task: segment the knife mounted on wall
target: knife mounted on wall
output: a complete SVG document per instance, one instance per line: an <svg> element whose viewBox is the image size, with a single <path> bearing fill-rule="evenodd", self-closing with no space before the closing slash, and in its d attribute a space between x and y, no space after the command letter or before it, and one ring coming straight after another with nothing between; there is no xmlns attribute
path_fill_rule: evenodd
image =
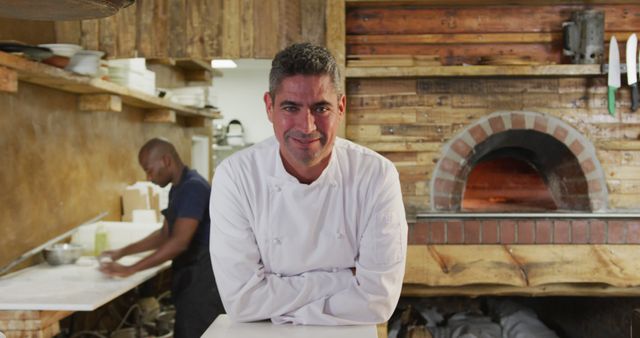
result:
<svg viewBox="0 0 640 338"><path fill-rule="evenodd" d="M608 107L609 113L613 116L615 116L615 95L617 90L620 86L620 62L618 45L615 36L612 35L609 48L609 57L608 80Z"/></svg>
<svg viewBox="0 0 640 338"><path fill-rule="evenodd" d="M626 54L627 76L627 82L630 87L631 91L631 111L636 112L638 107L639 97L638 89L638 85L637 81L638 77L636 60L637 56L637 38L635 32L627 39L626 46Z"/></svg>

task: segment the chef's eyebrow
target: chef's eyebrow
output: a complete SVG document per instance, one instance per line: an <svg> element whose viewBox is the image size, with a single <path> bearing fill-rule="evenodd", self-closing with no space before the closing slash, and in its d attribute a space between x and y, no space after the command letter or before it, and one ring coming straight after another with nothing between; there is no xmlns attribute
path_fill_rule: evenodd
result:
<svg viewBox="0 0 640 338"><path fill-rule="evenodd" d="M288 100L285 100L280 103L280 105L281 107L286 106L303 106L300 103Z"/></svg>
<svg viewBox="0 0 640 338"><path fill-rule="evenodd" d="M289 100L285 100L280 103L280 106L302 106L302 104L294 101ZM312 107L320 106L324 106L331 105L331 103L329 101L323 100L311 104Z"/></svg>

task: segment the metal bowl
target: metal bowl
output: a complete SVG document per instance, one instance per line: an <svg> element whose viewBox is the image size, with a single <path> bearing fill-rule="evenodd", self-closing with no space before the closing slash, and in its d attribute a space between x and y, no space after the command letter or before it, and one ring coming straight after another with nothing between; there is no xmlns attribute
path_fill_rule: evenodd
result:
<svg viewBox="0 0 640 338"><path fill-rule="evenodd" d="M78 258L82 255L83 251L82 245L76 244L62 243L64 244L56 244L43 250L43 254L46 261L50 264L55 266L65 264L71 264L75 263Z"/></svg>

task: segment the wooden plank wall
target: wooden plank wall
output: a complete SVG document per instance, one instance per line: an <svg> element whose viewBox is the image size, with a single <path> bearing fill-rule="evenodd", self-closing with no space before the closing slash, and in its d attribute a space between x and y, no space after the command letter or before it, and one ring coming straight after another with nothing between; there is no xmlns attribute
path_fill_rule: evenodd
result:
<svg viewBox="0 0 640 338"><path fill-rule="evenodd" d="M553 5L537 6L533 5L507 6L475 6L439 7L424 5L402 5L379 2L375 3L356 3L348 4L346 22L348 55L430 55L439 56L442 63L446 65L461 64L478 64L485 58L498 56L527 57L531 62L550 63L566 63L570 60L562 56L562 23L570 20L572 11L588 9L602 10L605 14L606 41L613 34L620 41L625 41L630 32L637 32L640 25L640 5L634 4L608 5Z"/></svg>
<svg viewBox="0 0 640 338"><path fill-rule="evenodd" d="M88 49L104 50L109 58L138 56L150 58L163 58L167 57L199 59L224 58L272 58L278 50L294 42L308 41L324 45L325 35L325 10L326 4L324 0L138 0L135 4L110 17L97 20L55 22L55 34L57 42L81 44Z"/></svg>
<svg viewBox="0 0 640 338"><path fill-rule="evenodd" d="M618 116L613 118L606 110L606 78L566 77L532 78L521 77L465 78L347 78L348 105L347 120L347 137L372 148L394 161L400 173L406 208L409 214L429 210L429 183L443 145L466 126L482 117L499 110L525 110L546 113L564 120L582 133L594 143L605 173L608 186L610 208L635 209L640 203L640 114L630 114L628 87L624 86L618 93ZM530 55L539 62L562 62L560 24L569 19L571 11L588 7L563 5L553 6L434 7L383 3L347 2L347 57L359 54L367 55L439 55L444 64L475 63L483 56L494 56L502 53L517 56ZM604 10L607 34L615 34L624 41L627 31L640 31L640 5L600 5L592 7ZM519 43L513 32L525 33L526 41ZM369 43L366 37L378 36ZM619 48L624 56L624 43Z"/></svg>
<svg viewBox="0 0 640 338"><path fill-rule="evenodd" d="M429 183L444 144L469 124L496 111L533 111L549 114L565 121L587 137L596 147L598 158L603 166L609 192L609 204L611 208L637 209L640 202L640 113L630 113L630 94L627 86L618 91L617 117L610 116L607 110L606 78L483 78L463 79L459 78L409 79L348 79L347 85L348 101L347 124L347 138L378 151L394 162L399 170L406 207L409 214L429 209Z"/></svg>

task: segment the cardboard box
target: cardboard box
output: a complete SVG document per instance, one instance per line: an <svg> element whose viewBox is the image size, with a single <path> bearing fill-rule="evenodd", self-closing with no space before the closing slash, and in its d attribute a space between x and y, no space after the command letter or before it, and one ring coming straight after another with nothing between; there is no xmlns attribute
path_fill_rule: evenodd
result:
<svg viewBox="0 0 640 338"><path fill-rule="evenodd" d="M131 220L133 210L138 209L150 209L149 194L148 190L144 191L139 189L130 189L128 188L123 191L122 195L123 221L127 221Z"/></svg>

